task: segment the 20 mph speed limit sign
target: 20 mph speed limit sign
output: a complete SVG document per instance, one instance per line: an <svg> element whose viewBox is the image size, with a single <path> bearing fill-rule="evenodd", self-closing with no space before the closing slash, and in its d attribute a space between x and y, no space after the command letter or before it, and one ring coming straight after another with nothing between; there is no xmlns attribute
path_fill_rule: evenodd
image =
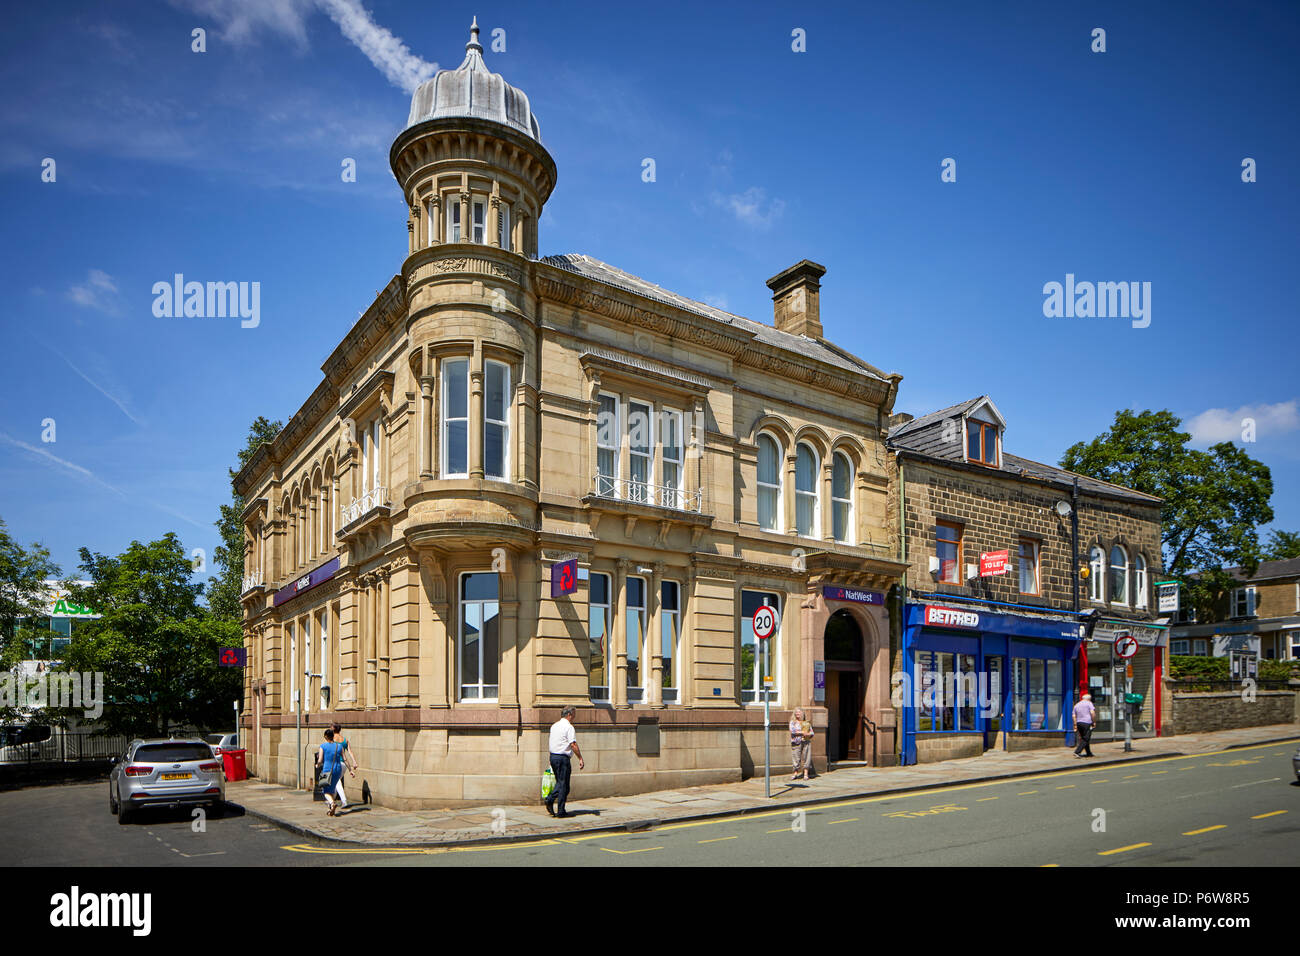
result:
<svg viewBox="0 0 1300 956"><path fill-rule="evenodd" d="M1136 654L1139 645L1136 639L1130 635L1126 635L1119 638L1115 643L1115 654L1122 659L1128 660Z"/></svg>
<svg viewBox="0 0 1300 956"><path fill-rule="evenodd" d="M752 626L756 639L766 639L774 635L778 622L776 609L769 606L762 606L755 611L752 620Z"/></svg>

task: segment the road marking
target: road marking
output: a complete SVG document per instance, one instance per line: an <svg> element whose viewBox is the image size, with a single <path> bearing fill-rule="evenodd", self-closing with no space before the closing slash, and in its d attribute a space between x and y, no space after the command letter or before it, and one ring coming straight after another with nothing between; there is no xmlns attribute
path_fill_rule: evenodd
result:
<svg viewBox="0 0 1300 956"><path fill-rule="evenodd" d="M1230 789L1236 789L1272 782L1277 782L1282 778L1269 778L1262 780L1256 781L1237 785L1233 785Z"/></svg>
<svg viewBox="0 0 1300 956"><path fill-rule="evenodd" d="M628 850L620 850L602 847L601 849L606 852L610 852L622 855L632 854L644 852L649 852L663 849L663 847L657 847Z"/></svg>
<svg viewBox="0 0 1300 956"><path fill-rule="evenodd" d="M793 832L790 827L783 827L783 828L772 830L767 831L768 834L788 832Z"/></svg>
<svg viewBox="0 0 1300 956"><path fill-rule="evenodd" d="M828 825L833 825L842 823L853 822L857 822L860 818L847 818L845 819L837 820L828 822L827 826Z"/></svg>
<svg viewBox="0 0 1300 956"><path fill-rule="evenodd" d="M1278 815L1287 813L1287 810L1279 810L1256 815L1251 817L1251 819L1262 819Z"/></svg>
<svg viewBox="0 0 1300 956"><path fill-rule="evenodd" d="M951 812L962 811L969 809L949 804L942 805L934 806L927 810L899 811L888 812L882 815L893 818L914 818Z"/></svg>
<svg viewBox="0 0 1300 956"><path fill-rule="evenodd" d="M1153 845L1149 842L1145 842L1105 851L1099 851L1098 855L1103 855L1103 856L1116 854L1133 850Z"/></svg>
<svg viewBox="0 0 1300 956"><path fill-rule="evenodd" d="M1123 779L1129 779L1134 778L1140 776L1139 774L1130 774L1132 775L1127 775L1122 778Z"/></svg>
<svg viewBox="0 0 1300 956"><path fill-rule="evenodd" d="M1040 792L1037 790L1027 791L1018 793L1017 795L1027 795L1034 794Z"/></svg>
<svg viewBox="0 0 1300 956"><path fill-rule="evenodd" d="M703 844L738 839L738 836L734 835L718 838L714 838L698 841L698 843Z"/></svg>
<svg viewBox="0 0 1300 956"><path fill-rule="evenodd" d="M1165 774L1169 772L1168 770L1161 770L1159 771L1154 771L1153 770L1152 775L1156 775Z"/></svg>
<svg viewBox="0 0 1300 956"><path fill-rule="evenodd" d="M1055 788L1059 790L1062 789L1066 789L1073 788L1077 785L1073 784L1068 785L1064 785L1058 786Z"/></svg>
<svg viewBox="0 0 1300 956"><path fill-rule="evenodd" d="M1039 868L1052 868L1059 867L1059 864L1053 863L1044 864Z"/></svg>
<svg viewBox="0 0 1300 956"><path fill-rule="evenodd" d="M995 796L993 797L977 798L977 802L982 802L995 800L1000 799Z"/></svg>
<svg viewBox="0 0 1300 956"><path fill-rule="evenodd" d="M1188 836L1198 835L1219 829L1223 829L1227 825L1214 825L1211 826L1191 831L1186 831L1181 835Z"/></svg>
<svg viewBox="0 0 1300 956"><path fill-rule="evenodd" d="M1097 784L1102 783L1106 783L1110 782L1108 777L1104 779L1092 781L1092 783Z"/></svg>

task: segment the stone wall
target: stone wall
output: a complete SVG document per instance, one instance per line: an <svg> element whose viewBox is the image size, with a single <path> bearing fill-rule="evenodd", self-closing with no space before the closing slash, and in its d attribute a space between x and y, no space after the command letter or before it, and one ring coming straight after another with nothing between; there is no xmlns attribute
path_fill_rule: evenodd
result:
<svg viewBox="0 0 1300 956"><path fill-rule="evenodd" d="M1162 736L1211 732L1244 727L1263 726L1296 722L1300 715L1300 695L1292 691L1257 691L1255 701L1243 700L1240 692L1177 692L1172 694L1172 708L1162 727Z"/></svg>

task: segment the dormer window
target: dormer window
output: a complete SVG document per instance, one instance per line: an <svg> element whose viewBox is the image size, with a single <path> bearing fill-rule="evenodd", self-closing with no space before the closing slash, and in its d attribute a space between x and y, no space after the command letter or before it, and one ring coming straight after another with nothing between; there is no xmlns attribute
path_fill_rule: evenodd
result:
<svg viewBox="0 0 1300 956"><path fill-rule="evenodd" d="M966 423L967 435L967 460L994 467L998 466L998 429L996 425L968 419Z"/></svg>

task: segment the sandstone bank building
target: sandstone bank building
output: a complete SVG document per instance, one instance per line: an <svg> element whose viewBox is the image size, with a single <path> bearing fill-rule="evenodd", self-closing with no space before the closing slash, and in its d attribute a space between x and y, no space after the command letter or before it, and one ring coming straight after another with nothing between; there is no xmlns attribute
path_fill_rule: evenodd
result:
<svg viewBox="0 0 1300 956"><path fill-rule="evenodd" d="M900 381L825 340L819 309L820 266L805 260L773 277L774 325L753 321L686 299L582 254L538 257L539 219L558 178L527 97L485 68L475 27L461 67L437 74L415 92L408 124L391 147L391 166L406 199L409 254L396 275L323 364L323 379L272 443L262 446L235 480L246 501L245 639L248 652L246 728L251 768L264 779L291 784L331 719L344 724L377 803L400 807L537 799L550 723L571 703L587 765L574 784L580 797L732 779L761 769L764 747L758 655L771 676L773 763L790 766L786 721L794 705L812 707L822 765L828 736L840 755L864 757L860 719L889 729L875 759L893 761L886 594L903 572L888 525L884 431ZM551 566L570 557L578 561L577 591L552 598ZM756 643L748 618L765 603L781 614L777 635ZM827 690L853 703L829 711ZM296 706L306 726L299 751ZM835 648L824 645L834 616Z"/></svg>

